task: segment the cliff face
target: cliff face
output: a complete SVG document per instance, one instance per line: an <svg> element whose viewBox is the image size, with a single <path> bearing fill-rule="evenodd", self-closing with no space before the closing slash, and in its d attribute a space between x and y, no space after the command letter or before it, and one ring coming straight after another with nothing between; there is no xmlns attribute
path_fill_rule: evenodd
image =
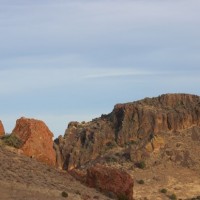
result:
<svg viewBox="0 0 200 200"><path fill-rule="evenodd" d="M182 130L191 126L200 124L200 97L192 95L180 94L170 94L166 95L163 95L157 98L147 98L143 100L134 103L122 104L116 105L111 115L111 119L116 129L116 139L118 143L122 145L127 142L131 139L134 140L138 138L143 139L152 135L159 134L159 132L172 131L177 131Z"/></svg>
<svg viewBox="0 0 200 200"><path fill-rule="evenodd" d="M90 161L98 158L105 154L110 149L117 147L123 148L129 144L133 144L137 143L140 147L144 147L151 151L163 144L161 135L166 132L177 132L195 126L200 126L200 98L199 96L184 94L168 94L153 98L147 98L143 100L125 104L117 104L109 115L103 115L99 118L97 118L87 123L83 123L73 122L69 123L68 127L65 133L64 138L60 137L57 141L63 158L63 165L64 169L72 169L83 165Z"/></svg>
<svg viewBox="0 0 200 200"><path fill-rule="evenodd" d="M21 117L23 118L18 119L16 123L16 125L13 131L12 130L12 134L16 135L22 142L22 146L21 149L25 155L33 157L37 160L45 163L51 165L55 165L56 161L56 157L55 152L53 148L53 134L48 128L43 121L32 119L25 118Z"/></svg>

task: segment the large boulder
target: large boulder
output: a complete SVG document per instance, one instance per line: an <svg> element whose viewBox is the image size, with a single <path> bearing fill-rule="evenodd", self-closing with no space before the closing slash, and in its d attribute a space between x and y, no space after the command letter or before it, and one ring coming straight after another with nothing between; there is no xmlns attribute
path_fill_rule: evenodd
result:
<svg viewBox="0 0 200 200"><path fill-rule="evenodd" d="M3 124L1 120L0 121L0 136L4 136L5 134L5 132Z"/></svg>
<svg viewBox="0 0 200 200"><path fill-rule="evenodd" d="M56 156L55 152L53 148L53 134L45 124L43 121L38 120L34 119L30 119L22 117L16 121L16 125L12 132L12 134L18 137L22 142L21 150L22 150L25 155L32 157L39 161L43 162L50 165L55 165L56 161Z"/></svg>
<svg viewBox="0 0 200 200"><path fill-rule="evenodd" d="M86 180L86 184L90 187L96 188L97 189L107 194L112 193L117 197L122 199L132 200L133 198L133 190L134 182L132 178L129 174L124 171L117 169L100 165L97 165L92 167L87 170Z"/></svg>

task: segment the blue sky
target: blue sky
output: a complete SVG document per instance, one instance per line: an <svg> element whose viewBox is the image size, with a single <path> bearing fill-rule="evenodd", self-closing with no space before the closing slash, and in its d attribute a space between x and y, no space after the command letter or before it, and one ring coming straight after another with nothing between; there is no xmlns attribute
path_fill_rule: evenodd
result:
<svg viewBox="0 0 200 200"><path fill-rule="evenodd" d="M1 101L0 108L0 118L3 122L7 133L11 132L15 125L15 121L22 116L40 119L46 123L55 136L63 134L69 121L87 121L106 113L111 112L115 104L133 101L146 97L157 96L164 93L190 93L200 95L199 87L200 83L200 0L194 0L83 0L33 0L0 0L0 97Z"/></svg>

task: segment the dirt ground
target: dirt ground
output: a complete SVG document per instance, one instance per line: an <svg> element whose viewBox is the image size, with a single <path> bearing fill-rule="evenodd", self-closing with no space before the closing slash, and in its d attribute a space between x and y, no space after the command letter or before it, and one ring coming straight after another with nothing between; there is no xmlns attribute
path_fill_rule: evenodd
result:
<svg viewBox="0 0 200 200"><path fill-rule="evenodd" d="M61 200L65 199L76 200L87 200L94 199L109 200L109 198L103 195L94 189L89 188L83 185L70 176L67 172L55 169L52 167L39 163L33 159L17 154L7 147L0 145L0 200L42 200L46 199L51 200ZM64 191L68 194L68 198L62 197L62 192Z"/></svg>
<svg viewBox="0 0 200 200"><path fill-rule="evenodd" d="M194 132L192 128L181 132L173 133L166 133L162 135L165 143L164 147L158 151L150 154L149 158L145 160L146 166L144 169L140 169L134 166L132 162L125 162L120 165L120 164L114 162L109 164L109 166L120 168L127 170L129 174L131 174L134 180L134 200L169 200L171 195L174 194L176 195L177 199L184 200L190 200L198 196L200 200L200 133L198 128L198 137L194 137L196 132ZM165 194L160 191L165 188L167 191ZM113 150L113 154L121 149ZM145 183L140 184L141 180Z"/></svg>
<svg viewBox="0 0 200 200"><path fill-rule="evenodd" d="M160 167L161 166L150 169L145 169L143 170L139 169L134 172L132 172L132 174L135 178L134 197L136 200L141 200L145 199L152 200L169 200L169 196L173 194L175 194L178 200L179 199L184 199L184 200L189 198L196 197L200 194L200 174L196 172L189 169L184 169L176 166ZM160 192L163 189L166 189L168 193L164 194ZM143 179L144 183L145 184L139 184L138 181Z"/></svg>

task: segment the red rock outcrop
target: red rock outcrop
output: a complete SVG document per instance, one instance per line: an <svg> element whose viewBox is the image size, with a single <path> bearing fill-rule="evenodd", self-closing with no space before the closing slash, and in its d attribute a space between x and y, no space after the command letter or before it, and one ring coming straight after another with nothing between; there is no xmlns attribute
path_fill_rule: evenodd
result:
<svg viewBox="0 0 200 200"><path fill-rule="evenodd" d="M16 135L22 142L23 143L21 149L25 155L32 157L33 157L37 160L45 163L51 165L55 165L56 159L55 150L54 152L53 145L53 134L48 128L43 121L38 120L34 119L30 119L22 117L23 118L18 119L16 123L16 125L13 131L12 130L12 134Z"/></svg>
<svg viewBox="0 0 200 200"><path fill-rule="evenodd" d="M134 182L131 176L127 173L118 169L103 166L99 165L95 165L97 166L92 167L87 170L86 180L86 184L90 187L96 188L103 192L107 193L110 192L114 193L118 198L123 197L124 197L125 200L125 196L128 200L133 200L133 188Z"/></svg>
<svg viewBox="0 0 200 200"><path fill-rule="evenodd" d="M200 97L195 95L183 94L168 94L153 98L147 98L140 101L129 103L116 105L111 113L107 115L103 115L99 118L97 118L87 123L70 122L63 138L58 138L58 143L63 159L63 168L70 170L84 165L92 160L94 160L106 153L108 149L118 146L123 148L130 144L139 144L139 148L147 147L148 151L157 150L163 145L162 137L158 140L154 141L149 147L148 145L154 139L164 133L169 132L177 132L188 128L192 126L200 126Z"/></svg>
<svg viewBox="0 0 200 200"><path fill-rule="evenodd" d="M5 134L5 132L3 124L1 120L0 121L0 136L4 136Z"/></svg>

